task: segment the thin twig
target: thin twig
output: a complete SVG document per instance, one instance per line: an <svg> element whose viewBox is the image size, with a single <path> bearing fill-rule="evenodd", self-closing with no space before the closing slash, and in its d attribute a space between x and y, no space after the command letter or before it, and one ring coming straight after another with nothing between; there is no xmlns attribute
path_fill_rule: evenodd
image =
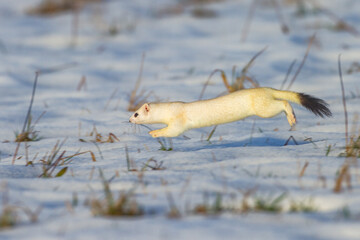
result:
<svg viewBox="0 0 360 240"><path fill-rule="evenodd" d="M309 52L314 40L315 40L316 34L314 34L310 39L306 52L302 61L294 76L291 81L287 89L288 90L289 90L294 82L295 82L296 78L300 72L306 60L309 53Z"/></svg>

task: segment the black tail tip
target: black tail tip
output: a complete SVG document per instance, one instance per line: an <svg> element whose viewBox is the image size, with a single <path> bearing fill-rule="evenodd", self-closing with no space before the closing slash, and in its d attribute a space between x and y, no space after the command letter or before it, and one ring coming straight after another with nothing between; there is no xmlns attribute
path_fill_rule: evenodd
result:
<svg viewBox="0 0 360 240"><path fill-rule="evenodd" d="M310 111L314 113L314 114L323 118L332 116L332 113L328 107L330 105L323 100L303 93L299 93L300 101L302 106L303 106Z"/></svg>

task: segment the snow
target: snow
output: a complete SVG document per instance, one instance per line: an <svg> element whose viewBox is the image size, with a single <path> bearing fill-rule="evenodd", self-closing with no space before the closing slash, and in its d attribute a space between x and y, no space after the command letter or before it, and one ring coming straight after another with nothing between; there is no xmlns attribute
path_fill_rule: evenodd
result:
<svg viewBox="0 0 360 240"><path fill-rule="evenodd" d="M355 165L350 168L352 188L333 193L336 177L346 158L339 157L345 144L344 116L338 72L337 57L341 55L350 126L359 108L359 72L347 73L353 62L358 62L360 54L359 38L348 32L332 30L333 21L321 13L297 17L295 4L281 4L285 20L291 31L286 35L282 33L271 1L264 1L257 7L245 42L240 42L241 34L251 1L221 1L199 6L216 12L216 18L195 18L191 12L197 5L187 4L180 14L160 14L164 9L175 6L181 1L162 0L110 1L86 6L79 14L79 32L75 44L71 34L74 14L66 13L51 17L28 16L25 10L38 4L38 0L17 0L0 3L0 160L1 196L8 194L8 204L25 207L33 211L41 207L37 221L32 223L22 210L18 210L18 223L13 227L0 230L0 239L360 239L360 198L358 169ZM279 88L292 61L297 58L291 78L305 54L309 39L316 32L316 38L306 61L291 90L307 93L328 101L334 117L325 119L317 118L303 108L293 105L298 121L295 131L290 131L286 118L283 114L270 119L250 118L237 122L218 126L210 141L205 141L213 127L192 130L171 140L173 151L160 151L160 144L147 133L147 128L130 124L128 120L131 114L127 109L130 94L138 77L143 52L145 57L141 88L152 93L149 101L193 101L198 99L204 83L214 69L223 69L230 81L233 65L240 71L255 54L267 46L267 50L256 59L249 74L263 86ZM136 217L114 217L94 216L88 203L92 198L103 199L105 194L99 169L110 182L110 187L114 195L134 189L134 198L144 210L144 215ZM42 171L40 159L51 151L55 144L65 140L61 150L68 156L79 152L92 151L97 160L93 162L89 152L74 157L65 174L57 178L38 178ZM20 146L17 160L12 164L16 145L14 133L21 131L30 100L35 71L40 71L32 112L33 120L46 111L34 128L42 139L28 143L27 155L24 142ZM326 1L317 2L353 26L359 26L360 1ZM246 192L251 190L248 202L253 203L256 198L273 199L285 193L285 198L280 204L284 210L280 213L261 211L241 212L241 205ZM191 210L208 199L209 204L213 204L218 194L222 195L222 206L227 210L215 215L195 215ZM206 90L204 98L215 97L226 91L219 74L214 76ZM316 211L292 213L288 210L292 201L299 202L310 201ZM94 127L106 139L112 132L120 142L94 144L90 135ZM180 212L180 218L169 219L169 193ZM151 157L166 169L140 171ZM128 171L125 147L134 166L138 171ZM114 22L119 29L119 33L113 36L108 34L109 28ZM77 87L82 78L86 77L86 86L78 92ZM26 155L34 164L26 167ZM303 176L299 177L301 170L308 163ZM76 197L78 203L71 206ZM158 125L148 126L154 130ZM329 145L332 150L326 155Z"/></svg>

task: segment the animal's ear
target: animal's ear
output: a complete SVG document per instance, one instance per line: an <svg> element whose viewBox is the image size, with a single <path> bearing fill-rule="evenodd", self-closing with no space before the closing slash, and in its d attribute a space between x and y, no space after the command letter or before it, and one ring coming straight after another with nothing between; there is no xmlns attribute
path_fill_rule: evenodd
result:
<svg viewBox="0 0 360 240"><path fill-rule="evenodd" d="M145 103L144 106L145 112L147 112L147 114L150 110L150 105L147 103Z"/></svg>

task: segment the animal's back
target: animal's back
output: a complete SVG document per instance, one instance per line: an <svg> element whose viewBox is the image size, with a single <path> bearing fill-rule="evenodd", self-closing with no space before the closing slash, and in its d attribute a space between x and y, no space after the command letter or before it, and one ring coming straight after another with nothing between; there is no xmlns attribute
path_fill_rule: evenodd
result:
<svg viewBox="0 0 360 240"><path fill-rule="evenodd" d="M191 127L202 127L236 121L246 117L254 114L251 107L251 98L255 91L259 94L265 90L257 89L243 90L228 94L217 98L188 103L186 103L186 110L187 119Z"/></svg>

